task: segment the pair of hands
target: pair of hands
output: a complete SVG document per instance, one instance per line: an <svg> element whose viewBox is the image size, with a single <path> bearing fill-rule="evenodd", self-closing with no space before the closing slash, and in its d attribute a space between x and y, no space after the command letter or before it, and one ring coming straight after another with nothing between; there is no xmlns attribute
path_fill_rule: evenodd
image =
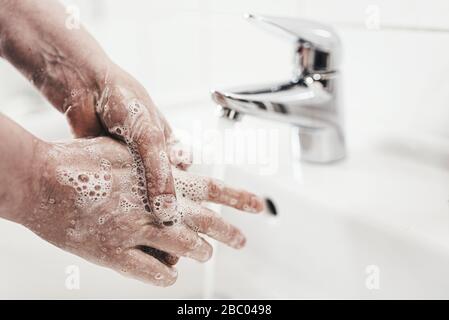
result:
<svg viewBox="0 0 449 320"><path fill-rule="evenodd" d="M62 144L51 144L35 140L34 167L38 168L28 183L33 185L31 199L24 207L28 209L10 218L25 225L45 239L62 248L94 262L104 265L157 285L170 285L176 280L176 273L173 267L180 255L204 261L210 257L213 248L197 233L202 233L236 248L241 248L246 240L239 230L202 205L202 201L212 201L251 212L260 212L264 206L261 199L245 191L230 188L212 179L191 175L185 171L192 161L189 153L179 147L170 127L141 84L110 60L98 44L84 28L68 30L65 26L66 14L64 8L55 0L0 0L0 54L28 78L55 107L66 115L76 140Z"/></svg>
<svg viewBox="0 0 449 320"><path fill-rule="evenodd" d="M106 134L124 143L120 143L109 138L83 139L64 145L54 145L51 150L56 154L48 165L53 171L51 177L63 170L68 175L57 183L65 185L66 193L60 196L60 200L77 196L78 208L50 205L47 210L41 211L44 216L53 210L70 214L60 223L66 227L59 230L55 240L67 250L135 277L160 285L173 284L177 275L173 266L180 255L202 261L208 260L212 253L212 246L197 234L201 232L234 248L241 248L245 242L243 234L212 211L202 206L202 201L210 201L254 213L263 210L263 200L250 193L229 187L213 179L192 175L185 171L191 164L192 156L174 137L168 123L153 103L145 89L128 74L114 66L115 71L108 73L101 87L101 94L97 93L97 99L84 96L74 96L66 112L68 120L76 136L81 137ZM111 177L107 193L93 191L94 198L89 197L89 186L74 193L73 189L82 188L79 177L83 175L94 181L96 172L100 176L106 174ZM102 160L109 163L107 170L101 169ZM86 94L96 92L93 90L85 90ZM84 240L90 244L80 246ZM90 101L96 101L94 106ZM72 221L72 226L66 224Z"/></svg>
<svg viewBox="0 0 449 320"><path fill-rule="evenodd" d="M212 246L199 235L199 232L235 248L241 248L245 243L245 237L237 228L227 222L217 214L201 204L206 201L225 205L249 212L259 212L263 207L262 200L249 192L228 187L214 179L195 175L173 167L173 173L178 205L176 215L167 223L148 210L148 198L145 194L145 186L142 163L136 160L137 156L122 143L107 137L100 137L89 139L77 139L64 143L41 143L37 150L37 160L39 169L38 194L32 198L31 212L24 214L18 221L46 240L63 249L98 264L109 267L124 274L156 285L165 286L173 284L178 276L174 266L180 256L192 258L201 262L207 261L212 255ZM164 202L154 202L155 207L160 211L166 210Z"/></svg>

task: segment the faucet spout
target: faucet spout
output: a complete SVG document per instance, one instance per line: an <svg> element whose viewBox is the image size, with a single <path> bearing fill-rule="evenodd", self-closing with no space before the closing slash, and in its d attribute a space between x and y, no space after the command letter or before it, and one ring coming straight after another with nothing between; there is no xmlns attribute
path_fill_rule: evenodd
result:
<svg viewBox="0 0 449 320"><path fill-rule="evenodd" d="M331 28L314 22L299 19L264 17L253 15L246 15L249 20L281 31L294 40L296 45L295 54L294 78L284 83L251 87L242 87L234 89L212 91L212 99L223 109L222 116L234 120L239 120L242 115L249 115L292 124L298 130L301 155L302 160L319 163L330 163L345 157L345 142L339 91L340 76L338 71L340 44L338 37Z"/></svg>
<svg viewBox="0 0 449 320"><path fill-rule="evenodd" d="M216 90L212 90L212 99L224 108L230 109L241 114L246 114L290 123L299 126L319 128L330 126L335 116L335 110L329 107L333 102L333 96L324 90L321 85L317 84L309 86L299 83L290 82L277 85L269 85L250 88L250 87L224 91Z"/></svg>
<svg viewBox="0 0 449 320"><path fill-rule="evenodd" d="M212 90L212 99L224 109L223 116L233 120L240 119L243 114L289 123L297 128L300 141L301 159L309 162L326 163L342 159L345 155L345 146L341 115L338 110L337 97L330 84L334 82L329 74L325 83L307 78L301 80L288 82L280 84L241 88L237 88L233 90Z"/></svg>

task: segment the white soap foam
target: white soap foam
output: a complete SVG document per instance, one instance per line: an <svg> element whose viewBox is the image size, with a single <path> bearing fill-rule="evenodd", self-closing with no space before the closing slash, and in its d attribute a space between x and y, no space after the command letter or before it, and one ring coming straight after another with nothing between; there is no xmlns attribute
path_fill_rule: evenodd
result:
<svg viewBox="0 0 449 320"><path fill-rule="evenodd" d="M99 166L99 170L96 172L82 171L66 167L58 167L56 171L57 176L57 180L60 184L70 186L75 189L78 195L76 202L77 206L83 207L105 199L109 197L111 190L112 182L111 165L109 161L105 159L101 159Z"/></svg>

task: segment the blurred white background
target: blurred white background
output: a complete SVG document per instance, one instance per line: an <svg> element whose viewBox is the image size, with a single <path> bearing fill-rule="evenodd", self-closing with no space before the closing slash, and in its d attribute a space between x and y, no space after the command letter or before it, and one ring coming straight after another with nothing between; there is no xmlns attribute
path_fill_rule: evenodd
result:
<svg viewBox="0 0 449 320"><path fill-rule="evenodd" d="M251 25L242 18L242 13L249 12L270 15L301 17L329 23L336 27L343 41L344 61L342 68L346 79L345 98L351 109L345 113L360 117L360 121L347 123L351 126L358 124L363 131L375 130L391 124L427 128L446 136L449 132L446 122L449 111L446 107L449 100L448 80L445 72L449 65L448 53L449 23L446 16L449 11L449 2L442 0L377 0L370 1L290 0L271 1L267 0L224 1L214 0L130 1L90 0L64 0L65 4L79 7L81 21L98 40L111 57L143 83L162 110L172 105L208 99L210 88L288 79L290 77L292 56L291 44ZM3 60L0 64L1 109L9 114L23 113L15 105L17 101L37 96L27 82ZM36 111L43 103L34 100L27 103L27 111ZM431 107L433 112L423 112Z"/></svg>
<svg viewBox="0 0 449 320"><path fill-rule="evenodd" d="M414 141L439 141L447 147L449 136L449 25L449 2L444 0L277 0L183 0L161 1L65 0L65 4L79 7L81 21L100 43L112 59L142 82L162 110L169 114L198 105L205 104L212 108L214 104L208 103L210 88L290 79L293 52L291 44L249 24L241 16L246 12L277 16L301 17L331 24L336 28L343 42L344 105L348 135L349 152L365 145L379 135L413 136ZM33 127L32 120L25 116L50 110L46 103L22 76L4 61L0 61L0 110ZM177 288L164 290L149 288L114 277L115 285L125 288L123 292L107 295L119 297L198 297L202 295L202 267L190 264L188 274ZM49 291L42 292L45 279L28 286L33 276L29 275L26 281L6 275L14 264L7 266L2 262L0 282L9 280L9 293L0 290L1 297L99 297L106 290L70 292L58 287L60 279L50 282ZM441 148L429 156L429 149L417 143L402 144L391 138L387 146L395 152L411 152L417 160L448 169L449 149ZM326 285L315 287L305 280L307 291L280 288L262 293L248 289L246 297L253 295L257 297L293 297L326 296ZM437 223L441 229L441 239L448 240L447 200L445 195L438 210L446 217ZM429 192L444 194L448 184L438 179L438 187L429 186ZM6 247L17 235L11 231L6 239L3 232L0 245ZM49 134L54 128L48 127L41 137L62 138L68 133ZM448 296L447 287L436 289L429 286L429 292ZM241 284L252 283L252 288L263 288L253 284L263 279L253 280L238 279ZM70 264L74 258L68 254L58 265ZM91 280L104 275L102 269L90 274ZM39 271L44 272L47 262L38 265ZM233 296L232 290L223 290L226 296ZM55 267L62 280L66 276ZM425 232L436 234L430 226ZM12 289L20 281L21 287ZM408 220L401 215L401 221Z"/></svg>

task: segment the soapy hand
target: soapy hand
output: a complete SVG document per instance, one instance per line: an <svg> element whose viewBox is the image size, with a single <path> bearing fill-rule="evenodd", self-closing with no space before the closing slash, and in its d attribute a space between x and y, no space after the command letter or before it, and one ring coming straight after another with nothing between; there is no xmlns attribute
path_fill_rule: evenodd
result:
<svg viewBox="0 0 449 320"><path fill-rule="evenodd" d="M192 160L189 151L183 148L173 136L170 126L154 104L145 89L131 76L119 68L111 64L108 68L103 79L97 81L97 91L81 90L68 100L65 113L76 137L96 136L106 134L125 142L140 157L147 185L146 191L149 201L147 208L156 214L157 218L162 222L170 223L175 216L177 211L176 193L174 188L171 164L185 170L190 165ZM154 204L163 202L166 209L163 215L159 215ZM92 92L97 95L95 99L85 98Z"/></svg>
<svg viewBox="0 0 449 320"><path fill-rule="evenodd" d="M45 239L62 248L92 261L159 285L169 285L176 280L176 271L172 266L180 255L204 261L211 256L211 247L197 232L206 234L235 248L243 246L245 240L241 232L200 204L204 201L216 202L251 212L259 212L263 205L260 199L247 192L227 187L217 181L191 175L177 169L186 169L191 162L191 156L176 143L169 126L139 82L112 62L92 36L83 27L67 30L65 8L56 0L25 1L0 0L0 56L8 61L28 79L57 109L65 114L75 136L79 138L109 136L114 138L81 139L62 144L46 144L31 136L0 115L0 137L6 137L0 147L0 172L6 176L9 183L0 188L0 217L23 224ZM18 193L14 190L26 190Z"/></svg>
<svg viewBox="0 0 449 320"><path fill-rule="evenodd" d="M115 64L111 60L89 33L82 27L67 31L65 8L56 0L22 1L0 0L0 55L20 70L41 93L60 111L66 115L75 137L94 137L108 135L122 140L136 149L141 158L147 182L147 192L149 196L149 208L153 210L155 201L164 203L168 208L162 220L168 222L176 215L176 199L170 163L185 169L191 161L189 154L178 149L168 124L151 99L147 92L139 82Z"/></svg>
<svg viewBox="0 0 449 320"><path fill-rule="evenodd" d="M165 216L165 211L172 209L166 202L153 200L154 210L147 211L151 200L146 193L145 173L138 154L135 150L126 148L124 144L106 137L90 139L79 139L65 143L45 144L39 152L47 155L47 159L40 174L41 178L38 199L31 212L22 214L18 220L41 237L55 245L98 264L106 266L133 277L162 286L170 285L176 280L177 272L172 265L176 263L178 256L190 257L199 261L207 261L212 253L212 248L208 242L198 235L198 231L235 248L241 248L245 242L245 238L239 230L202 205L204 200L219 203L249 212L260 212L263 208L263 201L249 192L228 187L213 179L194 175L174 168L174 183L178 200L178 210L170 221L161 221L158 216Z"/></svg>

